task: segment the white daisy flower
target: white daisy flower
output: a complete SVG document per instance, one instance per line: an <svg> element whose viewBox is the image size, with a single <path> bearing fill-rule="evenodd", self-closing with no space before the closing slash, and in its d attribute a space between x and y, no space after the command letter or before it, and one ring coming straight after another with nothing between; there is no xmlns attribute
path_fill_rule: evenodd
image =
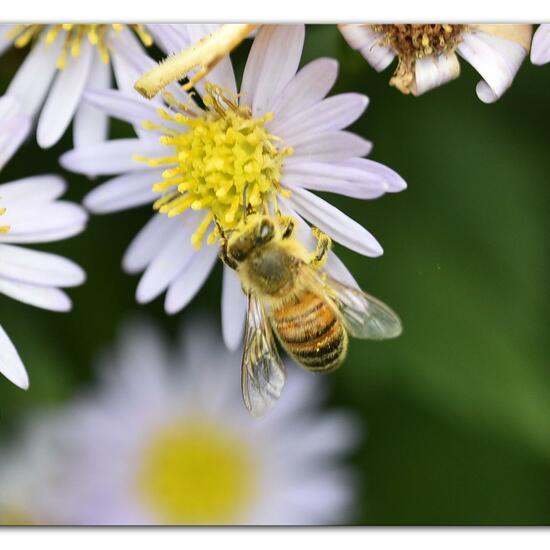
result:
<svg viewBox="0 0 550 550"><path fill-rule="evenodd" d="M397 56L398 65L390 83L405 94L420 95L459 76L460 70L457 54L467 60L483 78L476 87L477 96L485 103L495 102L509 88L522 62L529 52L533 25L523 24L343 24L338 26L350 46L360 52L375 70L384 71Z"/></svg>
<svg viewBox="0 0 550 550"><path fill-rule="evenodd" d="M169 86L164 97L168 107L119 91L90 91L85 95L90 104L134 125L139 137L111 141L67 152L59 160L66 169L92 176L117 175L90 193L84 203L94 213L106 213L152 203L159 211L136 237L124 256L123 267L128 273L144 272L137 289L137 301L149 302L166 290L165 310L173 315L187 305L200 288L217 260L218 246L200 246L215 243L218 235L214 219L228 232L242 223L245 208L280 210L311 222L339 243L363 255L376 256L382 254L382 247L368 231L310 190L331 192L362 199L370 199L406 188L404 180L388 167L364 158L371 150L370 142L344 129L360 117L368 105L367 97L353 92L325 98L337 78L338 62L327 58L317 59L298 70L304 39L304 25L263 26L253 42L238 95L230 57L223 58L210 73L211 82L198 83L204 110L176 85ZM225 268L222 307L224 340L232 350L239 346L242 336L246 301L235 273ZM341 278L352 278L332 254L327 270L337 269Z"/></svg>
<svg viewBox="0 0 550 550"><path fill-rule="evenodd" d="M42 476L42 500L36 508L32 498L18 498L15 503L28 502L28 507L12 506L13 513L39 521L79 525L222 524L336 524L350 520L354 496L355 474L341 461L358 443L359 432L353 417L341 411L322 412L319 405L326 395L319 379L302 372L293 372L287 391L273 415L260 421L252 419L241 405L238 377L230 366L234 359L213 333L211 319L194 320L180 338L178 350L169 349L152 325L134 323L125 330L115 352L104 356L101 364L103 377L101 386L57 413L57 429L51 428L53 442L42 462L26 476ZM50 499L49 515L44 518L42 501ZM37 487L29 481L20 490ZM57 448L58 455L52 460L51 453ZM63 479L58 479L58 470L63 470Z"/></svg>
<svg viewBox="0 0 550 550"><path fill-rule="evenodd" d="M84 92L87 88L107 89L112 86L111 66L119 88L130 88L140 73L134 71L130 59L143 53L143 46L150 46L157 38L161 44L173 31L173 25L155 25L153 31L140 24L125 25L115 24L0 24L0 55L11 47L22 48L30 45L30 51L8 87L6 94L19 100L24 113L33 119L38 115L37 142L43 148L51 147L61 138L74 117L73 138L75 147L93 144L107 138L107 117L89 106L80 103ZM0 108L0 126L4 125L4 117Z"/></svg>
<svg viewBox="0 0 550 550"><path fill-rule="evenodd" d="M531 63L538 65L542 65L548 63L550 60L550 24L542 24L538 26L533 38L531 49Z"/></svg>
<svg viewBox="0 0 550 550"><path fill-rule="evenodd" d="M79 285L86 279L83 270L73 262L55 254L24 248L16 245L22 244L50 242L67 238L79 233L84 229L87 219L86 212L78 205L58 199L65 190L65 182L57 176L43 175L0 184L0 293L29 305L53 311L67 311L71 309L71 299L59 288ZM28 388L28 377L19 355L4 330L0 326L0 372L20 388Z"/></svg>

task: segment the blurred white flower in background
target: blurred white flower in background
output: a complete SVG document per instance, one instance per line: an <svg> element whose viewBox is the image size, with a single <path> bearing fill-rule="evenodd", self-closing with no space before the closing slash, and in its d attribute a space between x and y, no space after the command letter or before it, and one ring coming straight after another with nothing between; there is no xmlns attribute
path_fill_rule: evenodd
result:
<svg viewBox="0 0 550 550"><path fill-rule="evenodd" d="M540 65L547 64L550 60L550 24L540 24L538 27L533 37L531 52L531 60L533 64Z"/></svg>
<svg viewBox="0 0 550 550"><path fill-rule="evenodd" d="M322 411L321 406L326 394L320 379L303 372L294 373L276 411L263 420L251 418L242 405L236 356L226 350L208 318L190 320L179 341L179 349L171 350L152 325L137 322L127 326L115 350L103 356L101 363L102 379L99 388L90 388L86 395L58 411L49 429L52 436L32 441L45 431L31 430L26 439L24 456L7 452L0 474L0 510L22 523L27 517L38 523L145 525L149 524L338 524L351 520L357 480L353 470L343 464L344 456L357 445L360 433L353 417L341 411ZM20 483L23 466L36 465L25 472L27 479Z"/></svg>
<svg viewBox="0 0 550 550"><path fill-rule="evenodd" d="M494 102L509 88L522 62L529 52L533 25L525 24L342 24L338 26L351 48L358 50L373 68L380 72L387 68L397 56L398 65L390 83L405 94L420 95L459 76L461 70L456 53L470 63L483 78L476 87L477 96L485 103Z"/></svg>
<svg viewBox="0 0 550 550"><path fill-rule="evenodd" d="M66 201L58 200L65 190L66 184L59 176L43 175L0 184L0 293L27 304L47 310L65 312L71 309L71 300L60 288L81 285L85 279L84 271L73 262L65 258L51 253L33 250L17 246L19 244L41 243L62 240L78 234L85 228L87 217L85 210L78 205ZM0 372L20 388L28 388L28 377L22 362L13 344L0 325Z"/></svg>
<svg viewBox="0 0 550 550"><path fill-rule="evenodd" d="M38 118L37 141L42 148L52 147L61 137L74 117L73 138L75 147L84 146L101 141L107 137L108 119L102 113L81 102L84 91L89 88L107 89L112 87L111 66L119 88L131 89L141 71L133 67L133 59L144 52L144 47L158 40L159 44L164 44L174 31L174 25L154 25L152 29L140 24L15 24L5 23L0 25L0 55L12 47L21 48L30 47L30 51L12 79L5 93L19 101L23 113L31 119ZM6 124L6 114L0 106L0 128ZM31 130L29 126L25 135Z"/></svg>
<svg viewBox="0 0 550 550"><path fill-rule="evenodd" d="M32 119L24 112L20 101L13 97L9 96L1 96L0 101L0 171L4 166L16 152L28 135L32 125Z"/></svg>
<svg viewBox="0 0 550 550"><path fill-rule="evenodd" d="M298 70L304 42L304 25L270 25L261 27L250 50L238 96L234 72L229 57L222 59L203 82L197 84L205 110L176 84L169 85L164 96L151 101L120 91L91 90L85 94L91 105L134 126L138 138L113 140L67 152L59 159L64 168L91 176L118 175L91 191L84 203L93 213L107 213L144 205L154 205L159 211L134 239L124 257L123 266L128 273L143 273L135 296L140 303L150 302L166 290L165 310L172 315L185 307L198 292L216 262L218 247L213 245L219 236L213 218L228 232L242 223L244 208L277 210L293 215L300 223L304 217L339 243L365 256L382 255L382 247L366 229L309 190L331 192L361 199L370 199L406 188L404 180L390 168L362 157L371 151L370 142L344 129L358 119L367 107L368 97L350 92L325 98L337 79L338 65L334 59L320 58ZM244 324L246 301L235 273L225 267L222 312L224 340L231 350L240 345ZM351 277L333 254L326 269L339 279ZM210 29L208 25L186 25L193 42ZM180 49L189 44L189 36L182 37Z"/></svg>

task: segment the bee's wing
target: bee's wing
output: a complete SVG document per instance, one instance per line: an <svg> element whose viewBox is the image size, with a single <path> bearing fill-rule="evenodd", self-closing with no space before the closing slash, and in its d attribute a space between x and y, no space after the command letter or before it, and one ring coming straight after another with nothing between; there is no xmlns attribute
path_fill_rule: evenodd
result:
<svg viewBox="0 0 550 550"><path fill-rule="evenodd" d="M241 385L244 402L251 415L256 417L263 416L280 396L286 379L286 373L284 365L279 356L270 325L260 301L254 294L249 294L249 298L242 365L241 378Z"/></svg>
<svg viewBox="0 0 550 550"><path fill-rule="evenodd" d="M402 332L402 325L399 317L391 308L379 300L361 290L347 286L327 275L324 285L340 313L344 324L349 334L355 338L379 340L398 337Z"/></svg>

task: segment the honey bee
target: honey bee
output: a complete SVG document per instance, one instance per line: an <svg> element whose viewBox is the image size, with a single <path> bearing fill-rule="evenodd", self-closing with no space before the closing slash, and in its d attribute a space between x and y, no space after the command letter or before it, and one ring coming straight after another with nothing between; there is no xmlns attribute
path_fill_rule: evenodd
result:
<svg viewBox="0 0 550 550"><path fill-rule="evenodd" d="M220 255L223 261L237 272L248 301L241 379L242 394L246 407L253 416L263 416L281 394L286 376L285 367L281 360L273 336L274 332L282 346L299 365L312 372L330 372L341 366L346 356L349 336L375 340L398 337L402 330L400 319L388 306L358 289L344 285L321 271L331 246L330 238L317 229L312 228L318 244L312 253L294 236L294 218L281 216L277 220L267 215L250 214L243 229L235 231L228 239L222 234Z"/></svg>

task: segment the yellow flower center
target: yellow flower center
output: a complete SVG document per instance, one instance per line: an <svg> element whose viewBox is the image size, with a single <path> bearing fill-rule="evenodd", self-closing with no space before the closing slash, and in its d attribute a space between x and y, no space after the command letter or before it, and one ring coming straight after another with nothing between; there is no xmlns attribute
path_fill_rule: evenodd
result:
<svg viewBox="0 0 550 550"><path fill-rule="evenodd" d="M467 24L375 24L370 26L374 31L382 34L381 44L391 49L397 54L399 61L398 65L390 84L396 87L402 92L407 94L414 90L415 82L415 65L417 60L429 56L453 52L462 39L462 35L467 29Z"/></svg>
<svg viewBox="0 0 550 550"><path fill-rule="evenodd" d="M62 70L65 66L69 57L76 58L80 55L82 40L86 37L92 45L96 46L104 63L108 63L110 58L107 40L108 30L120 31L125 26L120 24L55 24L50 26L42 24L18 24L8 33L8 38L14 40L15 47L20 48L27 46L33 40L43 37L47 44L53 43L61 32L65 33L63 48L57 60L57 67ZM142 24L127 24L136 34L146 47L153 45L153 39L146 31Z"/></svg>
<svg viewBox="0 0 550 550"><path fill-rule="evenodd" d="M160 524L232 524L242 520L254 497L257 484L256 458L247 443L229 430L221 430L218 425L207 421L194 419L181 421L158 431L146 445L136 479L139 494L153 511Z"/></svg>
<svg viewBox="0 0 550 550"><path fill-rule="evenodd" d="M207 110L198 113L190 106L177 103L171 95L165 93L165 99L174 110L159 109L159 114L162 118L182 127L182 131L146 122L144 128L162 131L161 143L171 149L172 155L161 158L140 158L151 166L174 165L163 172L163 180L153 185L153 190L163 194L154 204L155 208L171 217L179 215L189 209L206 211L205 217L192 237L192 242L197 249L201 246L204 235L213 220L225 231L235 229L242 222L245 211L265 212L270 204L276 203L277 192L281 192L280 183L283 159L293 153L290 147L281 147L281 140L266 129L265 123L273 118L272 112L258 118L252 117L250 107L238 105L237 98L229 98L219 87L206 83L207 94L202 98ZM207 241L210 245L217 239L218 231L216 227L208 237Z"/></svg>

